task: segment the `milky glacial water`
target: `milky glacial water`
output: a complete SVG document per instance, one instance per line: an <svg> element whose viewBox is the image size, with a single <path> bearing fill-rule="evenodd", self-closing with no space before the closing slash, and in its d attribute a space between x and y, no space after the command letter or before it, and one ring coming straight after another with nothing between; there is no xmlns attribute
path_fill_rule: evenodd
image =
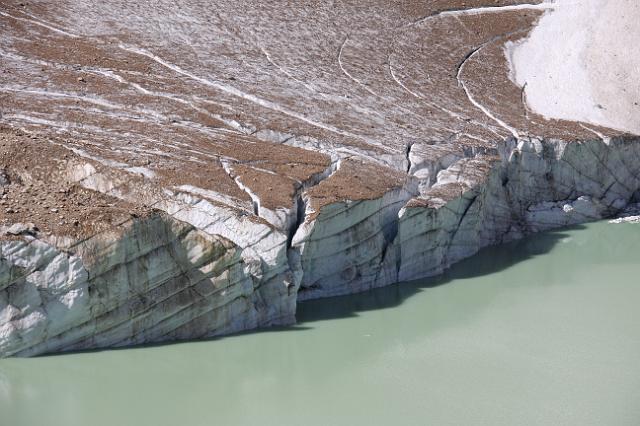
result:
<svg viewBox="0 0 640 426"><path fill-rule="evenodd" d="M595 223L578 229L541 234L528 240L488 250L460 264L439 279L399 285L359 295L305 303L300 306L298 327L213 340L142 348L20 359L0 360L0 426L17 426L273 425L640 425L640 224Z"/></svg>

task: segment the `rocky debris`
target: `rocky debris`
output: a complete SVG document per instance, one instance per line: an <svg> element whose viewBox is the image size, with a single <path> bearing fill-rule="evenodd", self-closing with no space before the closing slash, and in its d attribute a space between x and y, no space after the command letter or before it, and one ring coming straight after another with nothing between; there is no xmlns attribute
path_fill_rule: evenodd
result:
<svg viewBox="0 0 640 426"><path fill-rule="evenodd" d="M4 192L4 188L10 185L12 183L11 182L7 173L6 170L2 169L1 171L0 169L0 186Z"/></svg>
<svg viewBox="0 0 640 426"><path fill-rule="evenodd" d="M68 178L68 168L75 163L86 164L86 159L41 137L35 136L28 137L24 132L0 129L0 164L4 165L0 179L7 183L2 185L3 194L0 200L0 226L10 227L16 224L33 223L43 235L62 235L75 238L82 238L109 229L118 224L129 220L132 215L143 217L149 214L151 210L143 205L126 203L119 199L85 189Z"/></svg>
<svg viewBox="0 0 640 426"><path fill-rule="evenodd" d="M544 119L528 106L524 89L513 82L505 46L525 38L554 3L511 0L380 3L366 8L351 3L304 5L219 2L161 1L143 13L136 2L66 0L55 4L2 2L0 25L3 71L0 75L0 226L4 233L0 239L0 356L23 355L211 336L254 328L294 323L297 300L344 294L433 275L483 247L548 229L614 216L639 197L640 139L615 130L572 121Z"/></svg>

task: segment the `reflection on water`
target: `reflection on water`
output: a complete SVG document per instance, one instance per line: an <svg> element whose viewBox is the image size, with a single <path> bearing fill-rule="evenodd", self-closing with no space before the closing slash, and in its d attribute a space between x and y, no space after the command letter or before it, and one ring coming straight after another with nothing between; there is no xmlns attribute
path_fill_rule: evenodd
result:
<svg viewBox="0 0 640 426"><path fill-rule="evenodd" d="M0 425L211 425L215 424L308 425L470 424L477 425L640 425L640 311L639 257L640 225L598 223L579 229L546 234L485 252L460 264L441 278L383 288L365 294L303 303L299 308L299 326L208 341L143 348L0 361Z"/></svg>

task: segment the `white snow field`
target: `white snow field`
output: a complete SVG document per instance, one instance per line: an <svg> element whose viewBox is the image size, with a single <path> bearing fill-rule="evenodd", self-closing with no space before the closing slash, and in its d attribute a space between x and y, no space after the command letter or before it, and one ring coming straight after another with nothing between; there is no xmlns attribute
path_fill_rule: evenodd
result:
<svg viewBox="0 0 640 426"><path fill-rule="evenodd" d="M527 39L509 46L514 81L525 88L526 99L530 108L546 117L571 120L577 120L640 134L640 3L636 0L558 0Z"/></svg>

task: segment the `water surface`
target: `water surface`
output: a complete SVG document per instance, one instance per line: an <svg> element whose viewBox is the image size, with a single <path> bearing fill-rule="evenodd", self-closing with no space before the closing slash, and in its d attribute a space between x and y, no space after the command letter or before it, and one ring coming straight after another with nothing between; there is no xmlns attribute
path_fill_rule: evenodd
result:
<svg viewBox="0 0 640 426"><path fill-rule="evenodd" d="M94 426L209 425L636 425L640 422L640 225L596 223L583 228L540 235L525 241L487 250L457 266L440 279L390 287L355 296L304 303L300 308L298 327L243 335L216 340L152 347L0 361L0 425Z"/></svg>

